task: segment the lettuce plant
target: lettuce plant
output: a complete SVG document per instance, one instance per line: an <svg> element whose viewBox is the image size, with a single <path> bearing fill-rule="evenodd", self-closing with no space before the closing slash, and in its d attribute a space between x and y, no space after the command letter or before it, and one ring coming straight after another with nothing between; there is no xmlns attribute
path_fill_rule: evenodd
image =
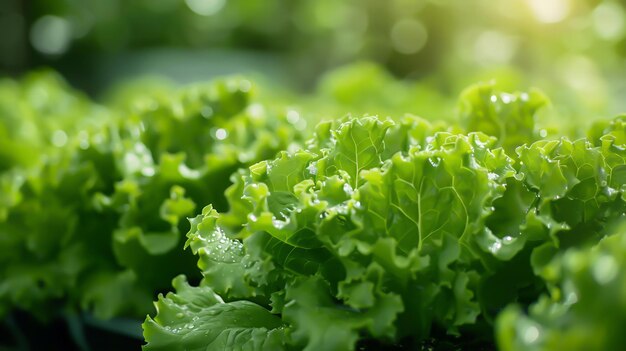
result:
<svg viewBox="0 0 626 351"><path fill-rule="evenodd" d="M534 122L536 110L547 102L542 94L503 94L483 85L465 92L462 102L466 130L452 125L445 129L409 115L397 122L375 117L349 118L319 124L304 149L286 152L233 174L233 184L226 192L230 210L220 214L211 204L192 220L186 246L198 256L203 278L198 286L191 286L182 275L173 280L176 291L160 296L155 305L158 313L144 322L145 350L262 350L266 349L343 350L395 347L411 348L452 346L470 348L494 343L493 324L498 320L498 344L505 349L524 349L525 332L519 306L537 305L528 317L555 329L553 339L558 340L564 311L559 316L542 317L554 308L539 298L548 290L558 299L559 278L549 277L538 267L560 264L561 257L575 257L606 235L606 224L620 220L626 205L621 171L626 165L624 150L618 139L619 119L601 133L598 146L589 140L543 140ZM592 347L617 346L617 330L606 329L609 334ZM611 269L620 270L624 261L613 257ZM551 349L549 342L536 349ZM496 130L489 120L501 123ZM575 318L585 320L585 311Z"/></svg>
<svg viewBox="0 0 626 351"><path fill-rule="evenodd" d="M179 252L188 224L185 218L194 214L197 205L209 202L225 210L224 190L230 185L229 175L239 168L272 156L298 139L299 132L291 126L282 110L271 111L255 101L253 87L248 80L233 78L171 91L165 96L137 95L120 107L107 108L93 104L61 84L52 85L50 76L27 78L23 82L3 81L6 86L18 86L6 90L1 106L5 112L0 115L0 133L6 133L0 159L3 166L0 175L0 252L0 314L17 308L44 318L64 310L93 312L99 318L118 316L142 316L151 309L150 302L158 291L166 288L174 276L183 272L193 278L198 276L192 255ZM52 94L48 101L32 94ZM22 133L32 133L32 144ZM89 111L94 111L94 118L86 118ZM20 154L28 149L33 156Z"/></svg>
<svg viewBox="0 0 626 351"><path fill-rule="evenodd" d="M173 281L174 292L159 295L155 312L144 321L145 350L284 350L471 349L534 350L577 349L594 350L619 349L624 341L619 329L624 323L624 215L626 211L626 128L623 116L595 123L581 140L546 129L539 111L550 104L540 91L505 93L488 84L472 86L461 95L456 122L447 113L452 106L427 107L446 120L431 121L409 115L400 118L344 117L305 130L307 120L283 106L284 99L258 98L249 80L233 78L178 89L163 87L125 89L108 105L98 105L71 89L52 73L39 73L17 81L0 81L0 253L0 316L21 309L41 319L85 311L99 318L143 316L151 310L150 302ZM390 83L371 66L366 76L344 71L323 83L316 96L302 100L326 105L308 114L316 116L345 108L382 110L412 109L429 95L412 98L422 88ZM392 87L377 102L378 83Z"/></svg>

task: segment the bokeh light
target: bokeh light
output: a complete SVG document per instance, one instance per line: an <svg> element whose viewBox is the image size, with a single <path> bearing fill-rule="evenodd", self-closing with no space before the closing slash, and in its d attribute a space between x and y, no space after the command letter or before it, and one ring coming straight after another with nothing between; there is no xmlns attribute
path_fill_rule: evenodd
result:
<svg viewBox="0 0 626 351"><path fill-rule="evenodd" d="M30 40L34 48L41 53L49 55L59 55L65 53L71 44L72 34L71 24L65 19L57 16L47 15L35 21L31 28L30 35Z"/></svg>
<svg viewBox="0 0 626 351"><path fill-rule="evenodd" d="M569 0L527 0L534 14L539 21L547 23L556 23L561 21L565 19L569 12L570 8Z"/></svg>
<svg viewBox="0 0 626 351"><path fill-rule="evenodd" d="M197 14L203 16L210 16L215 14L219 12L225 4L225 0L185 0L185 2L189 8L191 10Z"/></svg>
<svg viewBox="0 0 626 351"><path fill-rule="evenodd" d="M32 0L32 6L24 7L18 0L6 0L6 7L0 6L0 31L4 36L0 43L0 73L18 74L34 67L50 66L67 76L73 84L93 94L103 93L111 86L130 77L154 73L179 82L188 82L237 73L256 73L301 91L313 92L325 73L347 64L373 62L383 67L397 79L416 81L434 88L444 95L454 97L469 83L476 80L493 80L505 86L539 86L549 93L558 105L579 116L614 114L626 109L626 100L599 96L594 90L614 97L626 89L626 85L617 78L626 71L626 11L623 2L615 0L392 0L384 2L373 0L307 0L295 2L284 0L268 0L261 3L242 0L174 0L152 1L93 0L86 2Z"/></svg>
<svg viewBox="0 0 626 351"><path fill-rule="evenodd" d="M391 39L394 49L400 53L405 54L412 54L416 53L422 49L426 43L428 36L426 28L419 21L411 19L403 19L394 24L391 31Z"/></svg>

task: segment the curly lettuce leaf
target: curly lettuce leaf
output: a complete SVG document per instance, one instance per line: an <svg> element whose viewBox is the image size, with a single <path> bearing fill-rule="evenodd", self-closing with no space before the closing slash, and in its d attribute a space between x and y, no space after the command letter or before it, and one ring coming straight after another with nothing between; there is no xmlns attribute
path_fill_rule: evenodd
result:
<svg viewBox="0 0 626 351"><path fill-rule="evenodd" d="M529 146L523 146L517 149L520 165L520 175L528 188L537 194L536 208L537 218L543 225L544 229L556 246L567 247L595 241L602 237L601 230L607 222L622 215L626 204L623 198L623 182L626 178L621 175L621 169L626 169L626 153L610 140L606 140L601 147L596 147L584 139L573 141L564 138L560 140L548 141L539 141Z"/></svg>
<svg viewBox="0 0 626 351"><path fill-rule="evenodd" d="M287 287L286 292L286 300L291 301L284 306L283 318L288 323L297 326L290 335L292 343L300 347L306 345L302 350L353 350L359 337L359 331L366 329L375 337L388 339L396 333L394 323L399 312L403 311L402 301L399 296L392 294L378 297L376 302L360 310L345 308L335 303L324 281L316 276L305 281L297 282ZM358 296L359 292L354 291L349 294Z"/></svg>
<svg viewBox="0 0 626 351"><path fill-rule="evenodd" d="M587 132L587 138L596 146L600 146L604 140L612 140L613 143L617 145L626 145L626 116L621 115L609 120L596 121Z"/></svg>
<svg viewBox="0 0 626 351"><path fill-rule="evenodd" d="M531 143L541 138L540 132L536 125L536 113L550 102L538 89L527 92L508 93L496 91L494 84L479 84L466 89L462 94L460 100L460 117L467 131L479 131L497 138L497 143L510 153L517 147L527 143Z"/></svg>
<svg viewBox="0 0 626 351"><path fill-rule="evenodd" d="M142 348L146 350L280 350L284 350L285 328L280 319L261 306L248 301L237 301L226 303L207 286L193 287L188 284L184 276L179 276L173 280L173 285L177 292L160 295L155 305L158 314L153 318L147 316L144 326L144 334L147 344Z"/></svg>

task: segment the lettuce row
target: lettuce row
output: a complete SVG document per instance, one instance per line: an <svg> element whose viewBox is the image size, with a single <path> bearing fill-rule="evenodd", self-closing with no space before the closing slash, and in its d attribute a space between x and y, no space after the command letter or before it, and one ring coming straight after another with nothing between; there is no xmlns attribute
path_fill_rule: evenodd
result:
<svg viewBox="0 0 626 351"><path fill-rule="evenodd" d="M0 260L0 316L15 307L28 310L35 315L43 316L48 307L64 295L68 286L73 284L79 271L85 268L83 253L79 244L71 242L71 232L76 230L78 216L72 212L77 205L65 206L59 194L66 192L70 201L80 201L84 190L92 185L88 167L64 171L70 160L65 151L71 143L69 138L84 128L98 126L111 116L106 109L90 102L87 98L70 89L58 76L50 72L36 72L28 75L20 81L5 79L0 82L0 248L3 254ZM69 175L63 179L57 175L65 171ZM55 257L55 263L46 265L51 257Z"/></svg>
<svg viewBox="0 0 626 351"><path fill-rule="evenodd" d="M93 103L86 97L70 88L56 73L45 71L28 73L21 81L2 79L0 83L0 173L16 168L28 168L36 165L44 154L57 151L67 142L68 135L74 134L89 125L97 124L108 117L108 113L103 107Z"/></svg>
<svg viewBox="0 0 626 351"><path fill-rule="evenodd" d="M493 342L492 325L496 325L498 347L506 350L571 348L616 349L623 341L615 326L622 325L623 227L611 228L626 214L626 145L624 116L593 125L582 140L558 139L541 127L539 110L549 103L540 92L504 94L490 85L477 85L461 96L459 125L429 122L409 115L399 119L347 118L318 124L313 139L301 142L302 118L285 115L285 110L256 102L254 88L246 79L228 79L184 88L128 94L108 108L93 104L50 73L39 73L19 81L0 81L0 259L0 316L18 307L43 319L62 310L88 310L101 318L144 315L155 292L165 290L173 276L184 272L194 287L181 275L173 281L176 292L158 297L157 314L144 322L146 349L308 349L348 350L399 345L409 348L461 340ZM345 88L340 79L325 87L337 99ZM187 232L189 252L182 252L182 233ZM209 202L200 215L185 221ZM385 97L394 106L395 93ZM363 106L377 107L369 98Z"/></svg>
<svg viewBox="0 0 626 351"><path fill-rule="evenodd" d="M230 185L228 177L238 168L272 156L279 150L286 149L299 138L299 132L293 129L282 111L271 111L254 101L252 84L242 79L230 79L171 91L165 96L137 96L113 110L89 104L62 85L36 91L67 97L67 109L60 111L57 124L54 106L47 107L28 100L23 105L34 110L25 120L16 119L23 127L7 128L10 139L25 143L21 130L31 130L28 123L38 126L32 140L47 140L62 132L65 138L41 145L33 143L35 157L24 161L12 160L9 168L0 172L0 250L5 253L0 259L0 315L17 307L43 318L64 309L93 311L100 319L115 316L139 316L150 310L154 291L166 289L173 277L183 272L193 278L198 276L191 253L181 255L182 237L188 229L186 218L194 214L198 205L210 202L225 210L224 190ZM1 123L13 123L12 114L5 113L0 116ZM85 111L96 110L100 115L84 121ZM32 84L28 79L23 82L4 81L5 84ZM48 82L35 79L34 87Z"/></svg>

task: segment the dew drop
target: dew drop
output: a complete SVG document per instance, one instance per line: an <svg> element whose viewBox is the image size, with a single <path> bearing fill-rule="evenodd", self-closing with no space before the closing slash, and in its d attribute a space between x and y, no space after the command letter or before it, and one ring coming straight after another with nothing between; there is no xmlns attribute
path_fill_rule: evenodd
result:
<svg viewBox="0 0 626 351"><path fill-rule="evenodd" d="M441 158L437 157L429 157L428 160L429 163L435 168L439 166L441 161Z"/></svg>
<svg viewBox="0 0 626 351"><path fill-rule="evenodd" d="M523 337L524 342L527 344L531 344L537 341L539 337L540 333L538 328L534 326L529 326L525 331Z"/></svg>
<svg viewBox="0 0 626 351"><path fill-rule="evenodd" d="M495 254L496 253L501 249L502 245L500 241L496 241L491 245L489 246L489 250L490 252Z"/></svg>
<svg viewBox="0 0 626 351"><path fill-rule="evenodd" d="M351 184L345 183L343 186L343 190L345 193L349 195L353 193L353 190L351 186L349 185Z"/></svg>
<svg viewBox="0 0 626 351"><path fill-rule="evenodd" d="M61 147L65 145L66 144L68 139L67 135L64 131L60 130L58 130L53 133L52 138L52 144L57 147Z"/></svg>
<svg viewBox="0 0 626 351"><path fill-rule="evenodd" d="M575 303L578 301L578 297L576 293L572 292L570 292L567 296L565 300L565 304L570 305Z"/></svg>
<svg viewBox="0 0 626 351"><path fill-rule="evenodd" d="M508 104L512 102L513 100L512 96L509 94L501 94L501 99L504 104Z"/></svg>
<svg viewBox="0 0 626 351"><path fill-rule="evenodd" d="M209 106L207 105L203 107L200 112L203 118L207 119L211 118L213 114L213 109Z"/></svg>
<svg viewBox="0 0 626 351"><path fill-rule="evenodd" d="M287 113L286 117L288 122L292 124L296 124L300 119L300 116L298 112L294 110L289 110Z"/></svg>
<svg viewBox="0 0 626 351"><path fill-rule="evenodd" d="M225 130L226 129L220 128L216 130L215 135L216 139L221 140L223 140L227 138L228 134L229 133Z"/></svg>
<svg viewBox="0 0 626 351"><path fill-rule="evenodd" d="M592 268L592 273L595 279L598 283L603 285L609 283L617 276L619 269L618 265L613 257L607 255L603 255L598 258Z"/></svg>

